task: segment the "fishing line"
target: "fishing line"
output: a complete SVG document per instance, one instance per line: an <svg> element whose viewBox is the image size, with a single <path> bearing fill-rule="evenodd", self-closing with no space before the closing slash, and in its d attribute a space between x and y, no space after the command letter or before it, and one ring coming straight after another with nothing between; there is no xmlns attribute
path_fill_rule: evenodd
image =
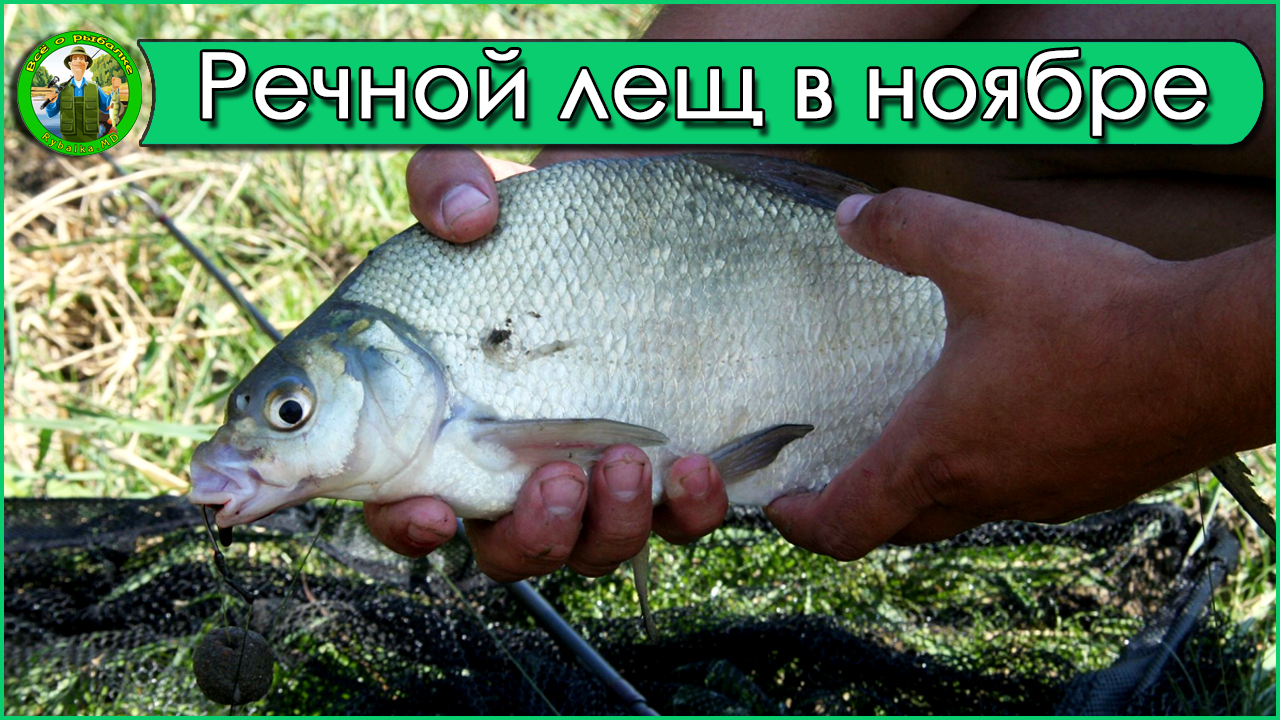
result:
<svg viewBox="0 0 1280 720"><path fill-rule="evenodd" d="M334 498L329 504L320 520L315 534L305 553L297 564L284 598L271 620L268 633L274 633L280 616L294 593L298 580L309 557L324 531L327 521L338 501ZM269 634L268 640L272 639Z"/></svg>
<svg viewBox="0 0 1280 720"><path fill-rule="evenodd" d="M637 691L579 634L546 601L526 580L506 585L508 589L535 619L603 681L637 714L656 715L644 697ZM165 212L156 199L130 180L125 184L130 193L138 197L169 232L197 261L253 320L264 333L278 343L284 337L200 249L182 232ZM99 154L122 177L128 176L108 151ZM111 195L113 201L125 196L125 208L121 214L127 214L130 208L127 196ZM221 553L215 549L215 565ZM219 572L226 570L224 557ZM241 587L236 589L243 595L248 595ZM469 611L476 612L465 601ZM120 217L113 212L111 216Z"/></svg>
<svg viewBox="0 0 1280 720"><path fill-rule="evenodd" d="M220 605L220 609L222 613L224 625L231 625L230 618L227 609L227 596L223 587L222 588L223 581L227 579L227 569L224 561L220 567L216 559L219 553L213 533L212 524L209 518L208 513L207 506L201 506L201 512L215 556L214 564L217 571L214 575L218 584L219 596L221 601Z"/></svg>
<svg viewBox="0 0 1280 720"><path fill-rule="evenodd" d="M240 651L235 672L232 679L232 688L239 688L246 654L250 639L252 615L253 596L232 578L224 555L218 546L218 542L226 538L223 545L227 547L231 544L229 534L223 535L220 528L216 539L208 513L208 506L201 506L201 512L214 554L214 564L222 578L241 595L249 607L245 615L245 626L241 628L242 634ZM230 638L229 629L232 625L227 609L224 596L222 608L224 620L224 628L217 628L210 632L223 632L225 637ZM233 715L235 705L230 705Z"/></svg>
<svg viewBox="0 0 1280 720"><path fill-rule="evenodd" d="M472 615L476 622L517 669L524 678L555 716L562 716L562 714L545 694L519 661L514 657L505 644L496 635L448 575L444 572L439 572L440 575L458 597L461 605Z"/></svg>
<svg viewBox="0 0 1280 720"><path fill-rule="evenodd" d="M214 564L220 575L250 606L254 600L253 594L239 584L231 575L228 568L225 556L218 547L218 539L215 535L211 522L208 516L208 506L201 506L201 511L214 553Z"/></svg>

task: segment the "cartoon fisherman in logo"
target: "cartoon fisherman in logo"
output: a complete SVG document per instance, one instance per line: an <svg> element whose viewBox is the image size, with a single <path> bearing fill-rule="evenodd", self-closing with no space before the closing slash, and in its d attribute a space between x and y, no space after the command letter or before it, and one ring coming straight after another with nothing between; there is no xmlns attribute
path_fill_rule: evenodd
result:
<svg viewBox="0 0 1280 720"><path fill-rule="evenodd" d="M50 119L61 113L60 127L63 140L70 142L92 142L98 138L99 112L110 112L113 98L101 90L97 84L87 81L84 76L93 61L83 46L75 46L64 60L64 65L71 70L74 78L58 91L51 91L46 94L46 101L50 101L45 110ZM113 94L119 91L120 79L113 77ZM96 97L96 103L90 100Z"/></svg>

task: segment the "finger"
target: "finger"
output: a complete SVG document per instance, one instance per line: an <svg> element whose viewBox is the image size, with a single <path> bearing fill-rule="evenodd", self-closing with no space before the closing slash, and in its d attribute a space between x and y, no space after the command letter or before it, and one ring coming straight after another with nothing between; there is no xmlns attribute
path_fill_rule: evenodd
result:
<svg viewBox="0 0 1280 720"><path fill-rule="evenodd" d="M842 238L856 251L880 263L907 274L929 276L950 298L953 292L963 292L971 284L964 281L979 269L1007 262L1000 238L1019 237L1018 228L1028 229L1032 223L1050 227L1053 223L1037 223L1000 211L945 196L904 188L898 188L879 195L854 195L845 199L837 209L837 229Z"/></svg>
<svg viewBox="0 0 1280 720"><path fill-rule="evenodd" d="M417 151L409 163L406 176L411 211L428 231L444 239L456 242L469 242L483 236L493 228L498 216L497 192L492 172L484 160L470 149L425 147Z"/></svg>
<svg viewBox="0 0 1280 720"><path fill-rule="evenodd" d="M451 539L456 531L456 518L451 508L445 503L435 498L421 497L388 504L383 504L368 502L364 504L364 514L368 528L375 537L394 552L411 557L419 557L427 554Z"/></svg>
<svg viewBox="0 0 1280 720"><path fill-rule="evenodd" d="M564 564L570 555L581 531L583 513L587 498L587 483L585 473L577 465L567 462L555 462L537 469L522 488L512 512L496 521L467 521L467 533L473 547L477 564L483 572L499 582L511 582L533 576L550 573Z"/></svg>
<svg viewBox="0 0 1280 720"><path fill-rule="evenodd" d="M807 493L779 498L765 508L766 514L787 540L801 547L842 560L856 560L892 538L931 505L931 501L918 493L897 491L895 482L891 479L892 467L887 458L894 457L884 437L839 473L820 493Z"/></svg>
<svg viewBox="0 0 1280 720"><path fill-rule="evenodd" d="M671 466L665 485L666 502L654 511L653 529L668 542L685 545L711 532L723 522L728 506L725 486L715 465L706 456L694 455L679 460Z"/></svg>
<svg viewBox="0 0 1280 720"><path fill-rule="evenodd" d="M590 501L585 512L582 532L568 562L569 567L581 574L592 577L605 575L640 552L649 536L653 513L651 464L644 452L635 446L622 445L607 448L592 469L589 493Z"/></svg>

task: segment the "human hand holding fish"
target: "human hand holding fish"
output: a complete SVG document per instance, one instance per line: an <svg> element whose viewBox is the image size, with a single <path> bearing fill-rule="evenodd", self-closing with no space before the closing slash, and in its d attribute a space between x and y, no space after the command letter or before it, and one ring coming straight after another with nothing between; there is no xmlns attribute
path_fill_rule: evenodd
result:
<svg viewBox="0 0 1280 720"><path fill-rule="evenodd" d="M989 521L1009 519L1060 523L1119 505L1231 453L1274 442L1274 356L1254 350L1274 344L1275 237L1190 263L1163 261L1101 235L916 190L897 190L878 196L853 196L836 212L840 235L858 252L908 274L925 275L939 285L946 302L948 333L939 361L904 400L878 440L819 492L780 498L765 509L788 541L848 561L888 542L907 544L940 540Z"/></svg>
<svg viewBox="0 0 1280 720"><path fill-rule="evenodd" d="M650 502L652 468L647 454L633 445L609 447L592 468L590 477L575 463L557 462L537 469L524 486L512 513L496 521L469 520L466 527L479 565L489 576L504 582L546 574L564 565L586 576L605 575L639 552L653 530L670 542L688 543L712 531L723 520L728 501L717 468L704 456L696 455L676 461L667 480L667 488L679 488L657 509ZM486 235L498 220L496 181L534 168L452 148L424 148L415 155L406 171L411 207L418 220L432 233L455 242L468 242ZM365 503L366 521L372 533L394 551L411 556L425 555L452 538L456 528L455 514L447 504L433 497L420 497L389 504Z"/></svg>

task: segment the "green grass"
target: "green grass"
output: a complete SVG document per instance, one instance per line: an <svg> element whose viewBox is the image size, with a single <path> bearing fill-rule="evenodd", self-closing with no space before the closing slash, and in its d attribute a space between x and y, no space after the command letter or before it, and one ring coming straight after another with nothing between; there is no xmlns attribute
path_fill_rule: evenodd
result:
<svg viewBox="0 0 1280 720"><path fill-rule="evenodd" d="M272 345L139 203L126 206L111 194L113 173L95 158L68 160L45 152L5 115L5 403L4 484L6 496L139 497L182 492L191 450L218 424L227 392ZM284 331L298 323L373 246L412 223L402 180L412 150L152 151L136 148L137 132L113 152L125 169ZM1003 652L1025 640L1009 632L1008 606L1033 619L1050 620L1006 552L987 548L928 559L895 550L861 563L841 565L774 540L751 539L746 547L655 548L655 606L660 612L706 602L725 614L766 615L782 607L849 617L875 617L903 646L930 652ZM5 7L6 78L27 49L49 35L78 26L121 38L619 38L637 35L651 11L650 6L295 6L46 5ZM1232 712L1275 709L1275 550L1206 475L1201 488L1186 480L1161 492L1162 497L1227 520L1242 541L1241 563L1217 591L1215 606L1261 653L1259 668L1235 684ZM1041 645L1090 668L1108 665L1136 626L1122 617L1080 613L1047 630ZM633 612L634 592L623 574L562 582L556 599L576 623ZM91 678L57 676L53 669L32 667L24 679L44 692L38 706L46 711L77 710ZM1047 550L1016 560L1041 568L1035 581L1048 588L1064 581L1064 567L1092 565L1104 574L1111 568L1105 555L1065 557ZM949 637L930 630L929 614L974 611L973 625ZM1264 493L1275 495L1275 454L1273 448L1248 455ZM1229 709L1209 695L1187 699L1187 708L1214 713ZM182 647L152 648L173 663L186 662ZM494 153L521 161L532 156L529 148L502 148ZM63 189L40 204L31 199L55 186Z"/></svg>

